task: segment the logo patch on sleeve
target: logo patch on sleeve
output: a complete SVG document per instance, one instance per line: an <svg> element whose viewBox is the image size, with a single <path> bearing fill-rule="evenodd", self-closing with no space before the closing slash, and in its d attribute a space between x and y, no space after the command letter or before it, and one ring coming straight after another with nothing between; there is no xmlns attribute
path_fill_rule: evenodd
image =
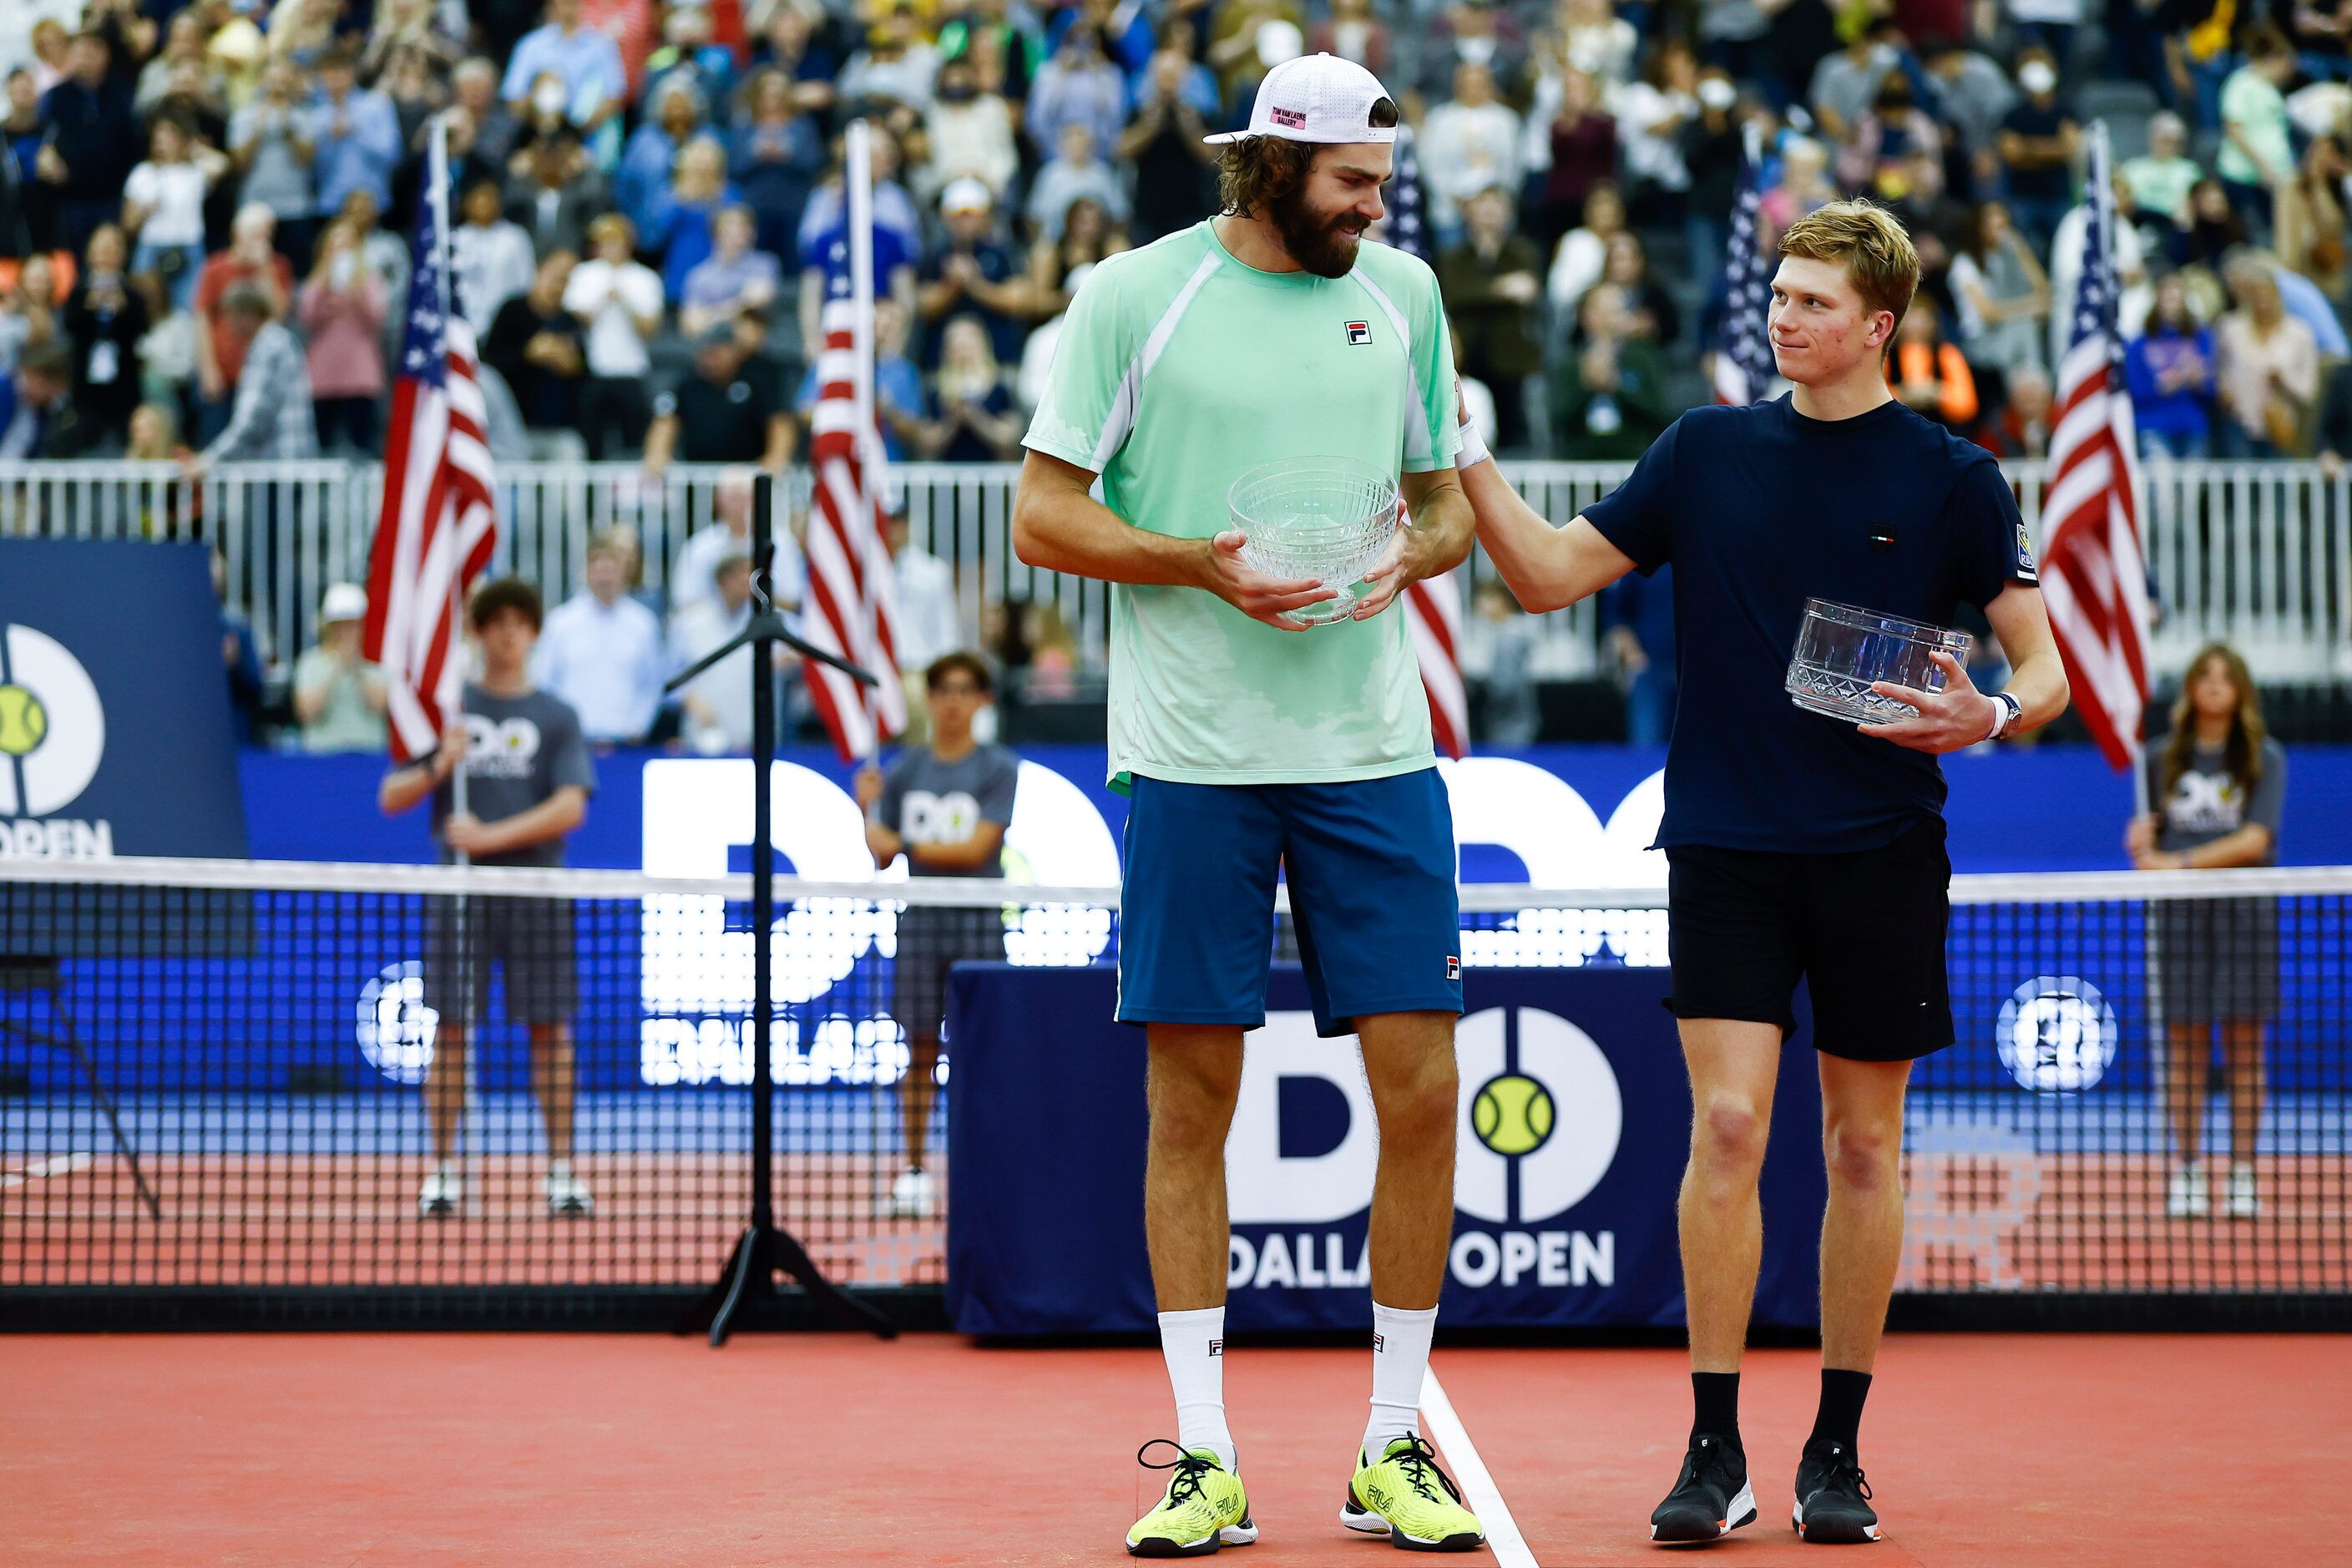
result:
<svg viewBox="0 0 2352 1568"><path fill-rule="evenodd" d="M1358 320L1345 322L1344 329L1348 343L1351 346L1366 346L1372 341L1369 321Z"/></svg>
<svg viewBox="0 0 2352 1568"><path fill-rule="evenodd" d="M2021 519L2017 525L2017 545L2018 549L2017 575L2026 581L2038 581L2038 573L2031 540L2025 522Z"/></svg>

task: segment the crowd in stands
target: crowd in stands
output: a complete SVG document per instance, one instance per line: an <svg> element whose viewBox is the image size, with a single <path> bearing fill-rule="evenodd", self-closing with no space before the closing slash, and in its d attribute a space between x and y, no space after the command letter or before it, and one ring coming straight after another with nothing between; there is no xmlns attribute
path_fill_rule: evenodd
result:
<svg viewBox="0 0 2352 1568"><path fill-rule="evenodd" d="M1218 182L1205 132L1244 124L1257 80L1273 63L1317 48L1359 59L1392 87L1412 132L1426 247L1444 285L1468 403L1506 455L1627 459L1707 390L1730 216L1749 150L1759 160L1764 237L1841 193L1872 194L1911 226L1926 275L1888 361L1889 384L1909 406L2007 456L2044 454L2074 310L2093 128L2113 137L2127 382L2150 456L2352 455L2347 112L2352 112L2352 6L2329 0L14 0L0 23L0 459L120 455L184 463L379 452L406 314L412 225L435 127L447 129L457 304L477 334L499 457L785 466L805 443L819 305L848 263L842 128L856 116L873 125L879 411L894 457L975 462L1014 458L1067 302L1097 261L1211 216ZM1006 647L1055 649L1063 637L1033 610L989 606Z"/></svg>

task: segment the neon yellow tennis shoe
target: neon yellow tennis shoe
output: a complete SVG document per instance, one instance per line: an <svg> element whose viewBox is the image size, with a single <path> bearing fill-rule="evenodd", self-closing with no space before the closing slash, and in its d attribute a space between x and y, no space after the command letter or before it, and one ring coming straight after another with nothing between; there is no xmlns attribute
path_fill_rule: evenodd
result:
<svg viewBox="0 0 2352 1568"><path fill-rule="evenodd" d="M1340 1521L1349 1530L1386 1535L1398 1549L1431 1552L1470 1552L1484 1544L1486 1536L1477 1518L1462 1504L1460 1491L1436 1462L1435 1451L1418 1435L1391 1439L1379 1462L1370 1461L1360 1449L1360 1467L1352 1480Z"/></svg>
<svg viewBox="0 0 2352 1568"><path fill-rule="evenodd" d="M1245 1545L1256 1542L1259 1531L1250 1518L1245 1491L1237 1476L1227 1470L1213 1451L1205 1448L1188 1451L1168 1439L1157 1439L1139 1449L1136 1458L1149 1468L1174 1471L1160 1502L1132 1527L1125 1539L1129 1554L1141 1557L1176 1557L1212 1554L1224 1545ZM1144 1458L1154 1448L1163 1445L1176 1451L1178 1458L1166 1463L1152 1463Z"/></svg>

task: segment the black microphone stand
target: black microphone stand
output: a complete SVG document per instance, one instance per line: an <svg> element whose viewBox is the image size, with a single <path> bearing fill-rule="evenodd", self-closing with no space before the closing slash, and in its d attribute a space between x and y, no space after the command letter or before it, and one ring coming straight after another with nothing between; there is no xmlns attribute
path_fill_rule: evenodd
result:
<svg viewBox="0 0 2352 1568"><path fill-rule="evenodd" d="M751 1020L751 1214L719 1278L676 1326L680 1335L707 1330L713 1348L724 1344L739 1313L776 1321L782 1317L776 1275L787 1274L842 1324L892 1339L898 1331L872 1303L851 1297L824 1275L800 1241L775 1221L773 1197L773 1085L770 1049L772 1000L770 932L774 924L774 853L772 839L772 765L777 742L773 648L779 643L868 685L879 685L876 675L810 644L789 630L772 598L774 480L763 473L754 480L752 506L753 605L749 622L741 632L668 681L664 690L675 691L740 648L751 649L754 818L751 850L753 992Z"/></svg>

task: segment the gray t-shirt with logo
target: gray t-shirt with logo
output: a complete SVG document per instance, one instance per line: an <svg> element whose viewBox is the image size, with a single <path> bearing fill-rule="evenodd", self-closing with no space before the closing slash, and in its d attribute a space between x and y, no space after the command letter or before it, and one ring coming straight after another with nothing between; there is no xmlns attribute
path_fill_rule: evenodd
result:
<svg viewBox="0 0 2352 1568"><path fill-rule="evenodd" d="M2163 760L2160 753L2150 758L2151 789L2159 795L2158 848L2166 852L2183 852L2222 838L2252 823L2269 829L2274 861L2286 786L2286 758L2276 742L2265 739L2261 752L2262 775L2250 795L2227 768L2223 748L2200 746L2192 751L2189 767L2168 795L2161 795Z"/></svg>
<svg viewBox="0 0 2352 1568"><path fill-rule="evenodd" d="M900 835L908 845L958 844L971 837L983 822L1010 826L1016 793L1018 761L1013 752L1000 746L983 745L953 762L940 762L926 748L908 747L887 766L877 819ZM992 878L1002 877L1002 851L989 862L964 871L948 871L908 857L910 876L956 875Z"/></svg>
<svg viewBox="0 0 2352 1568"><path fill-rule="evenodd" d="M517 698L500 697L468 684L464 692L465 721L471 734L464 766L469 814L485 824L495 824L539 805L565 785L575 785L593 795L596 784L593 764L575 710L562 700L540 689ZM554 868L564 865L563 842L558 837L502 855L479 858L478 863ZM436 789L433 808L436 835L453 808L454 776ZM444 846L443 859L454 858Z"/></svg>

